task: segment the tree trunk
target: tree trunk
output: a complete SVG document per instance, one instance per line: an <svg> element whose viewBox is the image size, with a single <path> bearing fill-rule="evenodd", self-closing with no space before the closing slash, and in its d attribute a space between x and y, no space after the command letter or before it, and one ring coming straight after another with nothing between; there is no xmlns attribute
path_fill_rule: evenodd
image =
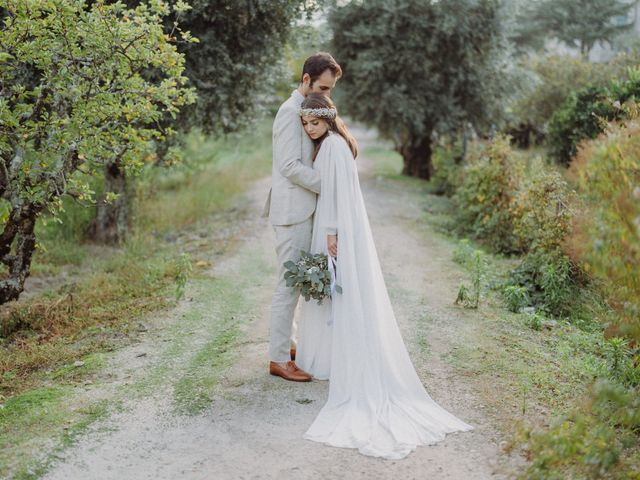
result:
<svg viewBox="0 0 640 480"><path fill-rule="evenodd" d="M91 232L91 238L96 241L101 243L113 245L122 243L126 238L129 227L130 201L130 192L129 183L123 168L121 166L119 160L107 165L105 169L105 177L104 194L99 200L97 206L97 213L92 225ZM118 194L117 198L111 202L107 202L106 194L110 192Z"/></svg>
<svg viewBox="0 0 640 480"><path fill-rule="evenodd" d="M417 139L412 137L410 141L398 148L399 153L402 155L404 163L402 174L428 180L430 179L433 173L432 161L431 131L425 137Z"/></svg>
<svg viewBox="0 0 640 480"><path fill-rule="evenodd" d="M37 214L37 209L30 205L13 208L0 237L0 260L9 270L0 281L0 305L17 299L24 289L25 280L29 276L31 259L36 245L36 241L34 232ZM15 253L10 252L15 244Z"/></svg>

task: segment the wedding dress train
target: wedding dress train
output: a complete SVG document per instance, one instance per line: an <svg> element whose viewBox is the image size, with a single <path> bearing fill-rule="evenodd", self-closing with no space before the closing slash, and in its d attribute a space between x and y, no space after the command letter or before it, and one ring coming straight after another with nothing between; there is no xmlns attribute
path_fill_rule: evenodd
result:
<svg viewBox="0 0 640 480"><path fill-rule="evenodd" d="M402 459L419 445L433 444L443 439L447 433L472 430L470 426L439 406L426 392L412 364L400 333L383 278L361 191L355 162L346 141L339 134L330 133L321 146L313 167L321 172L322 182L315 215L311 252L326 252L326 234L338 231L338 249L336 283L342 287L342 293L336 293L319 306L315 301L303 302L300 309L301 317L298 335L297 364L317 378L329 378L329 397L303 438L339 447L356 448L362 454L390 459Z"/></svg>

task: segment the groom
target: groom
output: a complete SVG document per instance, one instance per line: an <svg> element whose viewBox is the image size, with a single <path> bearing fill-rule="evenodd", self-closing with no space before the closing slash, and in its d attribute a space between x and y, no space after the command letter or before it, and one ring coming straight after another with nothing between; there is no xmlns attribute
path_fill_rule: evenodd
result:
<svg viewBox="0 0 640 480"><path fill-rule="evenodd" d="M294 311L300 295L299 289L287 287L284 278L285 269L283 264L289 260L298 262L301 250L309 251L312 235L312 227L317 195L320 191L320 174L312 169L313 143L302 128L299 112L301 104L309 93L322 93L328 96L342 74L340 66L330 54L321 52L311 56L305 61L299 86L279 108L273 124L273 152L272 185L262 216L268 216L275 232L278 273L277 285L272 298L270 336L270 374L292 381L311 381L311 376L295 365L295 347L292 348L292 331Z"/></svg>

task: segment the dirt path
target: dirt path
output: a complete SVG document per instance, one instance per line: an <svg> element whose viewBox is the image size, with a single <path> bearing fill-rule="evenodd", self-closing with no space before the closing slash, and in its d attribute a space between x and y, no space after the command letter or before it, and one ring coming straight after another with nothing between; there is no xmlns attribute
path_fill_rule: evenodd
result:
<svg viewBox="0 0 640 480"><path fill-rule="evenodd" d="M249 192L249 220L242 225L243 241L232 255L217 263L210 273L213 278L226 282L228 288L194 295L194 302L184 301L173 315L187 318L194 308L203 312L193 324L186 321L180 330L169 330L159 319L157 328L141 343L116 353L108 364L114 378L93 392L116 391L131 381L142 381L150 375L156 378L154 386L128 398L116 412L96 424L54 464L45 478L54 479L335 479L466 479L507 478L508 458L498 452L500 439L493 416L475 401L479 397L473 379L458 376L445 358L462 342L472 341L474 329L479 328L470 314L451 305L464 274L451 260L451 245L437 235L425 235L423 226L418 227L421 207L414 193L372 176L370 162L360 158L359 167L374 236L392 300L409 350L428 391L440 404L476 427L472 432L450 435L442 444L420 448L403 461L387 461L365 457L352 450L336 449L300 439L326 399L328 384L319 380L306 385L288 382L267 375L267 357L269 310L275 265L272 230L265 220L258 217L268 185L268 178L254 185ZM198 415L177 414L173 402L181 380L198 375L199 370L181 367L202 356L206 346L221 335L215 325L232 312L224 307L230 292L241 292L246 303L232 311L242 315L238 340L232 352L233 366L223 369L214 386L213 401ZM179 333L189 338L187 345L168 355ZM366 142L366 135L361 131L361 141Z"/></svg>

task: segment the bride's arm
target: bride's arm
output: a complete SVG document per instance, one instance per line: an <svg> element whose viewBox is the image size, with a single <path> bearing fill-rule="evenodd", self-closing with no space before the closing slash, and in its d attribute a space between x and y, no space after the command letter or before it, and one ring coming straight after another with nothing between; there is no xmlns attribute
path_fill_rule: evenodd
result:
<svg viewBox="0 0 640 480"><path fill-rule="evenodd" d="M338 217L337 194L336 161L335 155L338 153L333 145L331 138L324 141L322 151L318 153L327 156L322 163L323 167L321 170L322 193L318 199L318 207L322 212L321 223L319 226L324 232L327 237L327 246L329 253L333 256L337 256Z"/></svg>

